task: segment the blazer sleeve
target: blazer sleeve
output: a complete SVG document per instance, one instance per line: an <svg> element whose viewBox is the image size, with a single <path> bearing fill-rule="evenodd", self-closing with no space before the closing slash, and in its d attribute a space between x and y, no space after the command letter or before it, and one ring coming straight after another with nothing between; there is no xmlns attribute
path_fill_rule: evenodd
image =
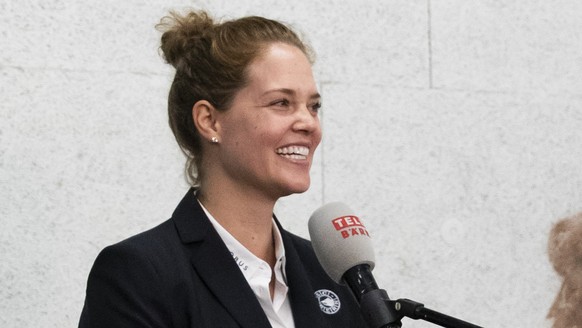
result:
<svg viewBox="0 0 582 328"><path fill-rule="evenodd" d="M90 272L87 284L86 297L79 324L79 328L131 327L169 327L171 323L171 315L168 309L170 302L164 294L156 268L148 258L148 254L135 245L122 243L105 248L98 256Z"/></svg>

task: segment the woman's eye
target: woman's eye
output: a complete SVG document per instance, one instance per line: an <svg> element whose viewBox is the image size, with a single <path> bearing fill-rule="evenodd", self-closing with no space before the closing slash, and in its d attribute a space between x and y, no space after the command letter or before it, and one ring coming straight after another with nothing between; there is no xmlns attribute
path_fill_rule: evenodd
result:
<svg viewBox="0 0 582 328"><path fill-rule="evenodd" d="M322 106L322 104L318 102L318 103L315 104L311 106L311 111L315 113L321 112L320 111Z"/></svg>
<svg viewBox="0 0 582 328"><path fill-rule="evenodd" d="M290 103L287 99L282 99L280 100L275 101L270 105L277 107L288 107Z"/></svg>

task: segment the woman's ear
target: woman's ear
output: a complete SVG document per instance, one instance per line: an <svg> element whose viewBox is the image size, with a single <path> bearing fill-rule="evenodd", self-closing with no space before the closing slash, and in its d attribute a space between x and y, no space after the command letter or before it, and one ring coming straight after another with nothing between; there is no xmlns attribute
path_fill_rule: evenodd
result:
<svg viewBox="0 0 582 328"><path fill-rule="evenodd" d="M216 108L212 104L206 100L200 100L195 103L192 109L192 115L194 123L198 131L203 138L210 142L216 143L218 139L219 135L217 120L218 112Z"/></svg>

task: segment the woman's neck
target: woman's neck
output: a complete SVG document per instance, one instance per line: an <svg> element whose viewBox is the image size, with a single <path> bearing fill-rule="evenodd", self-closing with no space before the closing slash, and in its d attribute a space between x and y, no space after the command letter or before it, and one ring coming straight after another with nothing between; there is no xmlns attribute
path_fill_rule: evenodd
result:
<svg viewBox="0 0 582 328"><path fill-rule="evenodd" d="M256 194L222 186L214 189L212 184L206 184L202 183L198 191L197 196L200 201L215 219L236 239L245 247L255 255L273 266L275 262L275 249L273 240L273 221L272 217L275 201L262 198Z"/></svg>

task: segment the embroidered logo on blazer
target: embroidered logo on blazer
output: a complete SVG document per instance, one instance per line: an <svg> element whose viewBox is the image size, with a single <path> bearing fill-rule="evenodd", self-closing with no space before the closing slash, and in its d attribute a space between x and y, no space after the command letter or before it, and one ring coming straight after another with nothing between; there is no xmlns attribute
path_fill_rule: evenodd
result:
<svg viewBox="0 0 582 328"><path fill-rule="evenodd" d="M324 289L319 289L314 294L318 301L321 311L327 314L334 314L338 312L341 306L341 303L338 296L332 291Z"/></svg>

